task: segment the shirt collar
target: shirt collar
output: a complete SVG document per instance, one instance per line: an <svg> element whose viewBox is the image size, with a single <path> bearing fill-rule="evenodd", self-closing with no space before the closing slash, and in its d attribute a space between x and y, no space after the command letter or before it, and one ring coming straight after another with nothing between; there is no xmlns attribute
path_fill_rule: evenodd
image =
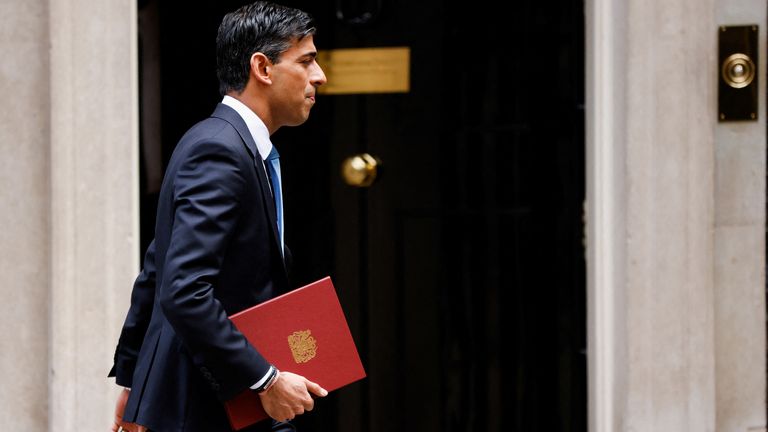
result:
<svg viewBox="0 0 768 432"><path fill-rule="evenodd" d="M253 111L240 101L227 95L223 98L222 103L234 109L241 117L245 122L250 133L256 144L259 153L262 160L266 160L272 149L273 145L270 139L268 130L266 126L263 122Z"/></svg>

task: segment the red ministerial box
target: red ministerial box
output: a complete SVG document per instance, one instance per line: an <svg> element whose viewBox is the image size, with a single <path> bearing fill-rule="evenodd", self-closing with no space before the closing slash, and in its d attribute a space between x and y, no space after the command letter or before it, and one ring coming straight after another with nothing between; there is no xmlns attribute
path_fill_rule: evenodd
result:
<svg viewBox="0 0 768 432"><path fill-rule="evenodd" d="M280 370L299 374L317 383L327 390L332 391L365 377L365 373L330 277L325 278L235 314L229 318L249 341L266 359ZM254 391L247 390L224 404L230 423L235 430L239 430L268 417L261 405L258 395Z"/></svg>

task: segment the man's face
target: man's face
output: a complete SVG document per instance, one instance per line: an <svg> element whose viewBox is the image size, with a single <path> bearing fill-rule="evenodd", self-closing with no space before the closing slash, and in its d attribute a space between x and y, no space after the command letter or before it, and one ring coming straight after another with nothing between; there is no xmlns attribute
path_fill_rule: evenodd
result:
<svg viewBox="0 0 768 432"><path fill-rule="evenodd" d="M295 126L305 122L315 101L317 87L326 83L326 76L316 61L317 52L311 36L307 36L293 45L281 55L279 62L271 66L271 77L272 81L271 92L272 120L277 127L286 126Z"/></svg>

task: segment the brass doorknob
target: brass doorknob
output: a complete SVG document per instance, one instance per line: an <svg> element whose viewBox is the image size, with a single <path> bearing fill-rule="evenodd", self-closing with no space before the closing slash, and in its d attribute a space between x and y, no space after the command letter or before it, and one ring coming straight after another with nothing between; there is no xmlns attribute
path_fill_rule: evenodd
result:
<svg viewBox="0 0 768 432"><path fill-rule="evenodd" d="M357 154L344 160L341 167L341 173L344 180L348 185L356 187L370 187L376 180L381 163L379 159L367 153Z"/></svg>

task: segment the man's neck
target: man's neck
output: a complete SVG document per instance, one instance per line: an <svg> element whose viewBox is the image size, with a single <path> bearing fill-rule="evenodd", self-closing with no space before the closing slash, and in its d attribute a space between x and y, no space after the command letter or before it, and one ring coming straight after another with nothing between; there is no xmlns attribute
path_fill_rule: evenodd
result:
<svg viewBox="0 0 768 432"><path fill-rule="evenodd" d="M271 136L277 129L273 127L270 115L266 105L261 98L254 97L247 89L240 93L230 92L227 95L238 100L242 103L258 116L267 128Z"/></svg>

